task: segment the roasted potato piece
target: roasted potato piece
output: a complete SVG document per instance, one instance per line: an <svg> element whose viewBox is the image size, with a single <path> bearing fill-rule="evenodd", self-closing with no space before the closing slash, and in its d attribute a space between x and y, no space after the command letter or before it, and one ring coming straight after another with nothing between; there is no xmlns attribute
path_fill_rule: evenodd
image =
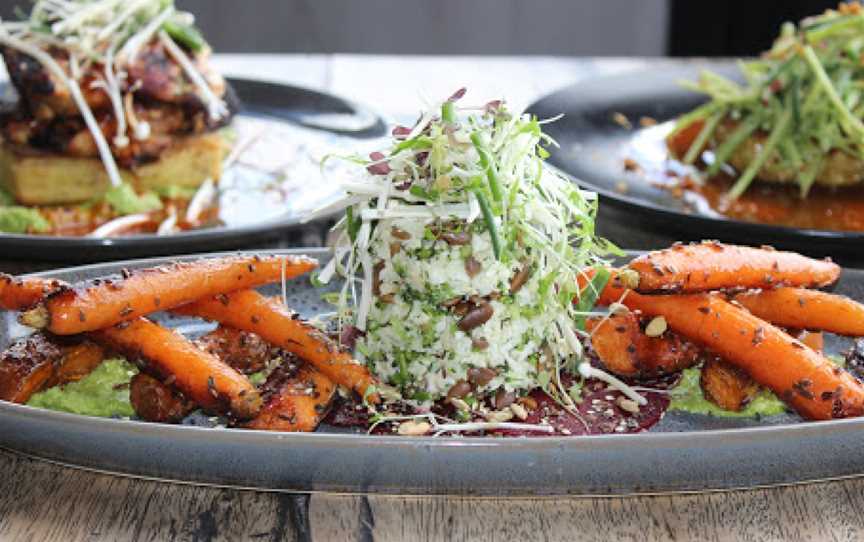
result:
<svg viewBox="0 0 864 542"><path fill-rule="evenodd" d="M744 372L716 356L711 356L704 364L701 371L700 384L705 398L726 411L740 412L750 402L759 390L758 384Z"/></svg>
<svg viewBox="0 0 864 542"><path fill-rule="evenodd" d="M219 326L213 331L201 337L195 343L202 349L209 352L236 370L247 375L262 371L269 361L280 354L281 350L268 343L256 334L225 326Z"/></svg>
<svg viewBox="0 0 864 542"><path fill-rule="evenodd" d="M55 369L63 355L62 348L43 334L34 334L15 343L0 355L0 400L23 404L27 402L33 394L40 391L48 386L55 374Z"/></svg>
<svg viewBox="0 0 864 542"><path fill-rule="evenodd" d="M196 408L195 404L187 399L181 394L169 386L150 376L140 372L134 376L130 383L130 401L137 415L147 421L165 423L177 423Z"/></svg>

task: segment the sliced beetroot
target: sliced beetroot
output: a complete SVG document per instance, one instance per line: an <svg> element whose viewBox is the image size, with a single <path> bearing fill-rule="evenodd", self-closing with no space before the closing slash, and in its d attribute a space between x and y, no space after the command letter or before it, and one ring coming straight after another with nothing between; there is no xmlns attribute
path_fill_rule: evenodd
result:
<svg viewBox="0 0 864 542"><path fill-rule="evenodd" d="M337 396L328 414L323 421L325 424L336 427L355 427L366 428L369 424L369 416L368 409L358 402L350 399L347 399Z"/></svg>
<svg viewBox="0 0 864 542"><path fill-rule="evenodd" d="M369 156L372 161L377 162L367 166L367 171L374 175L387 175L392 170L387 162L382 162L386 157L382 152L371 152Z"/></svg>
<svg viewBox="0 0 864 542"><path fill-rule="evenodd" d="M347 349L352 350L354 349L357 339L364 335L364 332L352 325L345 325L339 337L339 343Z"/></svg>
<svg viewBox="0 0 864 542"><path fill-rule="evenodd" d="M595 380L588 380L583 387L581 403L577 405L581 420L563 408L542 390L535 390L529 395L537 404L537 408L530 412L524 423L535 424L548 423L556 429L555 435L571 435L575 436L588 435L637 433L649 429L661 420L670 402L668 394L643 391L639 394L646 398L647 404L639 407L638 412L631 412L622 408L620 401L628 399L622 393L608 389L605 383ZM549 436L550 434L507 430L498 433L504 436Z"/></svg>

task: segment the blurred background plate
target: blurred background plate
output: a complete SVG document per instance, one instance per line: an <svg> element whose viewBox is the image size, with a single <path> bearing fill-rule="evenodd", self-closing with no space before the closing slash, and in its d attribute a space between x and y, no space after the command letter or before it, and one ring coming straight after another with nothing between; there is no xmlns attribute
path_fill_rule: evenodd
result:
<svg viewBox="0 0 864 542"><path fill-rule="evenodd" d="M339 197L338 177L351 173L355 166L332 159L322 168L319 161L331 153L348 154L374 148L386 131L386 124L379 115L365 107L333 95L290 85L243 79L228 79L241 101L241 110L230 127L237 145L246 149L224 173L219 186L220 218L226 225L165 235L148 234L109 238L69 237L25 235L0 233L0 252L3 260L83 262L226 249L260 244L303 228L302 221L312 211ZM326 229L326 216L318 220L319 229Z"/></svg>
<svg viewBox="0 0 864 542"><path fill-rule="evenodd" d="M676 240L695 240L709 238L748 244L768 244L817 256L832 256L848 264L860 264L862 260L860 249L864 233L800 229L733 220L706 209L695 207L669 190L655 185L645 171L653 169L661 173L667 165L663 138L670 125L663 124L703 103L706 97L682 88L679 82L697 79L701 70L707 69L734 79L740 79L735 63L730 61L689 60L685 62L660 62L653 68L579 82L540 99L529 107L529 112L543 118L565 115L559 120L544 126L546 132L558 141L561 147L553 150L549 162L575 178L582 186L600 193L602 206L616 209L615 221L631 231L652 232ZM625 172L625 160L635 158L641 171ZM639 125L642 118L655 119L659 125L647 127Z"/></svg>

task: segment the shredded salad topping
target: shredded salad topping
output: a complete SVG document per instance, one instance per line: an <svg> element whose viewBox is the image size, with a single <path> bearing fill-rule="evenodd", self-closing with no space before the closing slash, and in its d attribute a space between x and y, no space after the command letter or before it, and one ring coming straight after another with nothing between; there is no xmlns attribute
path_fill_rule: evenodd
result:
<svg viewBox="0 0 864 542"><path fill-rule="evenodd" d="M194 53L206 53L210 49L195 27L193 14L175 9L173 0L37 0L30 14L21 16L21 21L0 21L0 45L11 48L35 59L55 78L66 86L93 138L112 184L119 187L122 180L109 144L81 90L85 75L98 74L89 87L103 89L110 100L117 126L113 142L118 148L128 146L131 122L131 137L146 139L149 135L149 127L144 123L137 122L129 100L124 95L134 82L127 81L126 66L134 60L143 47L152 40L159 40L196 88L213 119L221 118L228 113L225 103L214 94L206 80L184 50Z"/></svg>
<svg viewBox="0 0 864 542"><path fill-rule="evenodd" d="M580 318L591 312L597 294L609 276L599 272L584 291L578 291L577 277L605 264L601 257L618 250L594 234L597 195L582 190L543 163L552 140L541 131L544 121L511 112L501 100L478 106L462 106L464 89L424 112L414 127L395 127L390 148L366 157L349 157L364 168L363 178L344 183L346 195L339 205L347 211L336 227L339 232L334 258L316 279L326 284L336 273L347 278L336 299L341 327L355 337L356 353L384 382L394 387L403 399L425 406L444 397L469 405L485 394L522 392L540 387L566 401L570 398L559 377L563 369L576 376L582 357Z"/></svg>
<svg viewBox="0 0 864 542"><path fill-rule="evenodd" d="M703 72L697 82L687 83L688 88L710 95L710 101L679 119L675 130L684 128L697 121L705 122L684 160L690 164L724 121L735 121L735 129L715 150L708 174L716 173L751 135L760 133L766 136L747 166L739 175L728 195L733 200L746 191L763 166L769 164L776 169L787 171L800 187L802 197L806 196L819 174L826 156L831 152L841 152L864 161L864 43L864 12L858 2L840 5L838 10L828 10L824 14L802 20L799 25L785 23L772 48L756 60L739 63L746 82L739 84L709 71Z"/></svg>

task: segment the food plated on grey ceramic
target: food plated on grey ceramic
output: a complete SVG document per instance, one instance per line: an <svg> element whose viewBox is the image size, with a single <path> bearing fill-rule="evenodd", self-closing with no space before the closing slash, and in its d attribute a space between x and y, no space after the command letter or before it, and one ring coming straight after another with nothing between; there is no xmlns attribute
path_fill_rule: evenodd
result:
<svg viewBox="0 0 864 542"><path fill-rule="evenodd" d="M299 254L239 254L99 266L0 280L0 301L10 315L0 359L0 394L4 423L25 428L5 441L21 450L99 468L100 462L78 437L61 450L39 452L32 429L43 424L100 432L135 430L142 452L103 455L103 468L139 474L262 487L464 491L457 480L472 459L433 475L444 456L485 449L512 468L541 457L583 465L588 456L620 466L619 440L645 452L642 463L682 430L696 446L717 445L718 426L733 439L717 448L720 455L751 442L754 454L760 439L794 439L801 420L820 420L842 440L852 438L842 430L864 412L864 385L858 379L860 348L841 356L837 337L864 337L864 307L846 295L824 291L841 281L839 265L789 252L708 242L682 245L629 258L593 233L597 199L542 164L552 141L542 132L546 121L510 111L503 101L468 105L462 90L423 113L414 127L395 127L390 145L367 156L333 157L355 163L357 175L343 183L345 197L319 212L343 211L332 252L314 254L322 260ZM676 479L620 473L597 480L596 471L569 473L544 489L518 475L498 482L500 492L611 492L747 485L734 476L719 484L697 481L707 473L694 471ZM142 458L143 450L173 445L190 453L211 439L219 445L193 473L178 472L175 451L155 461ZM410 450L428 450L430 462L400 484L388 474L370 471L372 455L383 453L405 468ZM273 477L285 460L272 458L257 475L232 460L244 446L258 454L282 448L307 466ZM308 468L312 456L325 450L340 457L359 446L365 449L331 472ZM789 473L775 467L752 483L813 478L818 472ZM476 491L496 492L494 475L483 469L463 480L476 480ZM788 457L799 466L810 461L810 443ZM560 470L542 467L537 480L560 475ZM361 468L353 485L344 469ZM835 475L855 466L836 464Z"/></svg>

